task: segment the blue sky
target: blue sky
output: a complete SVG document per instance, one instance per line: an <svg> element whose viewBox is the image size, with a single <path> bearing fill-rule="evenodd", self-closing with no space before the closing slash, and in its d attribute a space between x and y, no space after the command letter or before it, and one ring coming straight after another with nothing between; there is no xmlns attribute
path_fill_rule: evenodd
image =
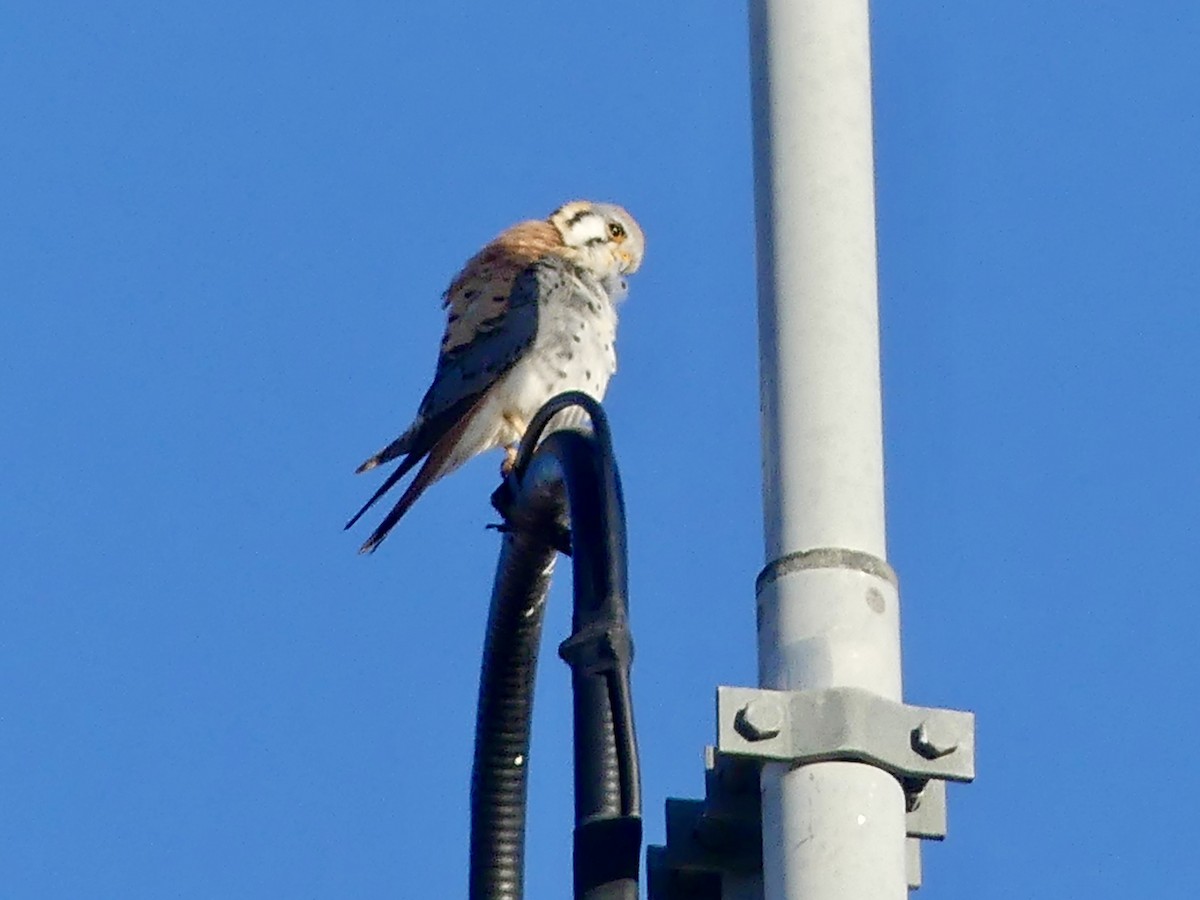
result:
<svg viewBox="0 0 1200 900"><path fill-rule="evenodd" d="M376 484L351 470L406 423L428 382L441 325L440 292L463 259L500 228L579 196L623 202L647 230L647 260L622 314L621 367L608 399L629 511L636 702L643 753L648 839L661 841L664 797L699 795L716 685L754 682L753 578L762 564L747 53L744 3L660 4L92 3L43 1L0 10L0 568L0 894L15 898L459 896L465 888L467 801L478 655L498 542L487 503L498 459L480 460L432 490L372 559L339 526ZM962 1L875 5L873 27L890 560L901 575L907 700L978 712L978 782L951 790L950 839L925 851L926 898L1191 896L1197 879L1195 655L1200 416L1198 405L1200 10L1193 2ZM532 771L528 897L562 897L571 864L568 671L547 650L539 684ZM550 644L568 633L565 567L547 620Z"/></svg>

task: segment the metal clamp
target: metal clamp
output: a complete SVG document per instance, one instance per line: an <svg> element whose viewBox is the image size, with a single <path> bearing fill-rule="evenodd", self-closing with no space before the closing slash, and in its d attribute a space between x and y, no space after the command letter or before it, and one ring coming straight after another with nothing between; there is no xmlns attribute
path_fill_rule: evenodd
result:
<svg viewBox="0 0 1200 900"><path fill-rule="evenodd" d="M864 762L894 774L904 789L908 805L906 821L909 887L916 889L922 882L919 839L942 840L946 834L946 781L972 781L975 775L974 746L974 714L961 711L909 706L854 687L790 692L745 688L719 687L717 697L719 754L754 762L778 761L798 765L835 760Z"/></svg>
<svg viewBox="0 0 1200 900"><path fill-rule="evenodd" d="M974 715L968 712L910 706L855 688L789 692L719 686L717 695L718 745L706 750L706 796L704 801L667 800L667 845L648 849L648 870L651 900L721 898L721 875L761 871L761 814L757 772L762 762L775 761L798 765L835 760L856 761L874 765L894 775L904 788L907 801L906 823L909 888L921 886L920 839L943 840L947 830L946 781L971 781L974 777Z"/></svg>
<svg viewBox="0 0 1200 900"><path fill-rule="evenodd" d="M792 692L721 686L717 692L718 750L723 755L797 764L839 760L866 762L888 771L907 784L938 780L971 781L974 777L974 715L970 712L909 706L854 687Z"/></svg>

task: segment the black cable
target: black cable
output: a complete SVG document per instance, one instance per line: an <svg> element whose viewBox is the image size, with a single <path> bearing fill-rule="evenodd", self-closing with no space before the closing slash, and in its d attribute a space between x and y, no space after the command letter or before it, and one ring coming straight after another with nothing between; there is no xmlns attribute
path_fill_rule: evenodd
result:
<svg viewBox="0 0 1200 900"><path fill-rule="evenodd" d="M533 685L544 604L555 548L572 551L574 588L573 634L559 649L571 668L574 692L576 819L575 842L575 897L585 900L636 900L641 841L640 779L629 682L632 646L628 627L624 508L607 422L597 402L578 392L555 397L536 414L525 435L512 474L492 500L505 518L505 537L493 592L481 680L472 801L471 900L516 900L522 896L526 778ZM574 405L585 409L592 421L591 435L573 430L555 431L542 440L542 433L556 414Z"/></svg>
<svg viewBox="0 0 1200 900"><path fill-rule="evenodd" d="M508 534L497 570L485 640L478 701L475 754L472 777L469 894L472 900L518 900L523 896L524 852L528 759L534 683L545 605L555 551L529 534Z"/></svg>

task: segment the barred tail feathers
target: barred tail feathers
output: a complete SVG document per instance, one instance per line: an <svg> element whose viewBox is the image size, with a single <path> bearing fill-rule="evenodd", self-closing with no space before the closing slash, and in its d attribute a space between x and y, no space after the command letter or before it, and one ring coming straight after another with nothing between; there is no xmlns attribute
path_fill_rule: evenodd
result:
<svg viewBox="0 0 1200 900"><path fill-rule="evenodd" d="M416 430L417 424L415 424L380 451L366 460L356 468L355 473L360 474L369 471L406 453L410 452L413 435Z"/></svg>
<svg viewBox="0 0 1200 900"><path fill-rule="evenodd" d="M360 548L359 553L372 553L428 487L440 478L457 468L470 454L463 455L461 443L464 433L472 418L470 414L465 416L435 444L415 478L408 486L399 500L380 524ZM411 468L411 455L381 489L377 496L393 484L402 470L407 471L406 467Z"/></svg>
<svg viewBox="0 0 1200 900"><path fill-rule="evenodd" d="M383 483L360 509L344 526L345 531L354 526L361 517L409 471L420 461L422 454L410 453L408 457L391 473ZM368 466L364 463L367 468L360 467L359 471L366 471L374 466Z"/></svg>

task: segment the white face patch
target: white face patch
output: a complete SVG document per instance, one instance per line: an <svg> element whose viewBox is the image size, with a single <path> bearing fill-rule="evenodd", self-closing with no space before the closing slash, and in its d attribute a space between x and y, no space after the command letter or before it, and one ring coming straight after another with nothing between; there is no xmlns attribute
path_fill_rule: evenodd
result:
<svg viewBox="0 0 1200 900"><path fill-rule="evenodd" d="M587 246L590 241L600 241L607 244L609 238L606 221L598 213L588 212L567 223L565 230L564 239L568 246L579 247Z"/></svg>
<svg viewBox="0 0 1200 900"><path fill-rule="evenodd" d="M643 253L643 240L640 228L623 208L610 204L574 201L559 208L550 218L550 222L559 231L570 260L603 282L610 295L617 286L614 281L639 269Z"/></svg>

